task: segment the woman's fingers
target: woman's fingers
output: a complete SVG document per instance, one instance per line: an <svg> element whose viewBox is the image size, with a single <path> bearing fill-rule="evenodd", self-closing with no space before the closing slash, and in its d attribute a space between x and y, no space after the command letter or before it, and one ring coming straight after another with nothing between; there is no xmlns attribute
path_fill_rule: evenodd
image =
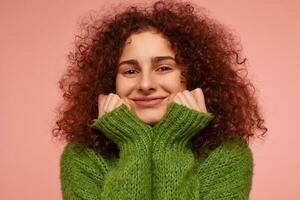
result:
<svg viewBox="0 0 300 200"><path fill-rule="evenodd" d="M175 98L174 96L173 101L177 103L177 104L184 105L184 104L178 96L179 95L175 95ZM177 92L177 94L178 94L178 93Z"/></svg>
<svg viewBox="0 0 300 200"><path fill-rule="evenodd" d="M177 94L174 99L176 99L177 103L178 103L187 107L191 109L193 109L199 111L200 111L196 101L194 97L191 93L190 91L186 90L185 90L182 92L177 93Z"/></svg>
<svg viewBox="0 0 300 200"><path fill-rule="evenodd" d="M102 117L105 113L110 112L121 105L122 105L123 102L121 98L117 95L113 93L108 94L110 95L104 95L100 94L98 97L98 110L99 112L98 117Z"/></svg>
<svg viewBox="0 0 300 200"><path fill-rule="evenodd" d="M201 88L197 88L191 91L194 96L196 100L198 105L199 105L201 113L202 112L207 112L206 106L205 103L205 98L203 92Z"/></svg>
<svg viewBox="0 0 300 200"><path fill-rule="evenodd" d="M184 91L183 92L183 96L190 107L191 108L195 110L200 111L200 109L198 104L194 96L190 91L186 90Z"/></svg>
<svg viewBox="0 0 300 200"><path fill-rule="evenodd" d="M104 104L104 112L109 112L109 108L111 107L113 95L115 95L113 93L109 93L106 100Z"/></svg>
<svg viewBox="0 0 300 200"><path fill-rule="evenodd" d="M117 95L112 93L111 92L112 96L109 100L107 110L107 112L110 112L121 105L122 103L121 98Z"/></svg>
<svg viewBox="0 0 300 200"><path fill-rule="evenodd" d="M98 115L99 119L104 113L103 114L104 110L104 107L105 101L107 97L107 95L100 94L98 97Z"/></svg>
<svg viewBox="0 0 300 200"><path fill-rule="evenodd" d="M132 108L131 103L126 97L123 97L121 100L121 104L125 104L128 108L131 112L131 106Z"/></svg>
<svg viewBox="0 0 300 200"><path fill-rule="evenodd" d="M196 111L203 112L207 112L206 106L205 105L204 96L202 90L199 88L194 89L196 90L191 91L185 90L182 92L177 93L174 98L173 101L177 103L185 106L191 109L198 110Z"/></svg>

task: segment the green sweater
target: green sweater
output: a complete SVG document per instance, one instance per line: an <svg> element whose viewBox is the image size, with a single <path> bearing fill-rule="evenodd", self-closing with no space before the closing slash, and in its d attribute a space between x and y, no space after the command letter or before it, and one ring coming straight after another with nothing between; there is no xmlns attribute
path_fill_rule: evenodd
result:
<svg viewBox="0 0 300 200"><path fill-rule="evenodd" d="M66 146L61 157L60 170L61 187L63 199L68 200L80 199L87 200L119 200L128 199L147 200L151 199L160 200L168 199L195 200L219 200L231 200L248 199L251 188L253 168L253 159L251 151L247 144L240 139L228 140L210 152L207 158L203 159L195 157L187 144L193 136L206 126L213 117L212 113L204 113L196 111L175 103L171 103L166 114L154 127L144 123L128 110L127 106L123 105L104 115L100 118L94 120L93 127L98 129L118 145L120 152L119 158L115 158L102 156L91 149L86 148L79 153L75 150L75 143L71 142Z"/></svg>

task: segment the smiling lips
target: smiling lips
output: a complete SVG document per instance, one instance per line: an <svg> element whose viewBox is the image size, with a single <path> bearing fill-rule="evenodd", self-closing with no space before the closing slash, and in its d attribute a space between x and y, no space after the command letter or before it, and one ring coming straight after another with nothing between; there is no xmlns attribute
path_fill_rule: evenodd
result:
<svg viewBox="0 0 300 200"><path fill-rule="evenodd" d="M150 99L144 100L134 100L135 104L140 107L152 107L157 105L163 101L166 97L161 98Z"/></svg>

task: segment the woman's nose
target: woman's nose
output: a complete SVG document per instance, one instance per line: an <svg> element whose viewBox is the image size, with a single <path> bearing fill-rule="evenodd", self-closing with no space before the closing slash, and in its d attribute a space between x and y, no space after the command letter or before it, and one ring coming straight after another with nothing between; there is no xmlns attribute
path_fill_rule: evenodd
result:
<svg viewBox="0 0 300 200"><path fill-rule="evenodd" d="M154 76L153 78L153 75L149 73L143 73L141 76L139 83L139 89L144 91L151 90L155 89L156 87L156 81Z"/></svg>

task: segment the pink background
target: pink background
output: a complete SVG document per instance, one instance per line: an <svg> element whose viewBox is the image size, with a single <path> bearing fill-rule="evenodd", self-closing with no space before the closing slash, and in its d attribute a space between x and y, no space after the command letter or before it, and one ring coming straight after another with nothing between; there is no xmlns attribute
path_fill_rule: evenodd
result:
<svg viewBox="0 0 300 200"><path fill-rule="evenodd" d="M67 52L71 48L79 19L92 9L101 9L103 5L110 5L105 1L96 0L82 1L67 0L63 1L55 0L48 1L36 0L19 1L13 0L0 0L0 85L1 89L0 98L0 153L1 157L0 178L0 199L42 199L46 200L61 199L59 176L59 158L64 145L52 139L50 131L54 121L54 108L61 99L57 84L61 74L65 70ZM300 173L299 126L299 95L300 73L300 22L300 3L296 0L288 0L283 4L278 0L254 0L250 1L232 0L223 1L215 0L197 0L198 4L210 10L210 15L231 27L240 38L250 65L249 70L249 76L257 87L260 100L269 130L268 136L265 141L256 140L251 145L254 154L255 164L251 200L274 199L300 199L299 187L300 183Z"/></svg>

